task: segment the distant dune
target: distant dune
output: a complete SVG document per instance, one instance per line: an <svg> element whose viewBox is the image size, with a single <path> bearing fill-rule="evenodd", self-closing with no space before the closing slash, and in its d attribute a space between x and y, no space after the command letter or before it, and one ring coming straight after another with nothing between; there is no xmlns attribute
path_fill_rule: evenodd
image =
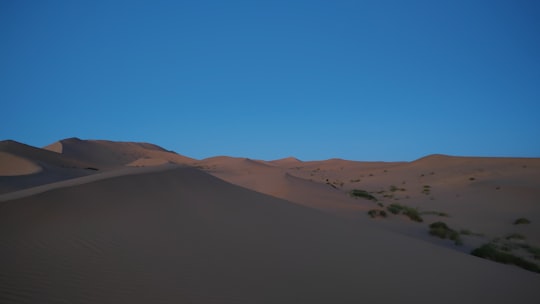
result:
<svg viewBox="0 0 540 304"><path fill-rule="evenodd" d="M159 159L162 161L183 164L193 162L193 159L168 151L156 145L145 143L121 142L116 142L101 140L81 140L77 138L71 138L57 142L45 147L44 149L60 153L67 156L86 161L100 167L105 168L123 166L138 161L140 164L153 165L157 162L147 161L143 163L142 159Z"/></svg>
<svg viewBox="0 0 540 304"><path fill-rule="evenodd" d="M10 153L0 151L0 176L12 176L27 175L37 173L41 171L42 169L38 164L27 159Z"/></svg>
<svg viewBox="0 0 540 304"><path fill-rule="evenodd" d="M373 303L510 303L529 302L538 296L540 275L533 270L540 263L540 158L481 158L431 155L412 162L365 162L336 159L317 161L301 161L292 157L270 161L220 156L197 161L149 144L72 139L66 139L41 149L10 141L0 142L0 254L0 303ZM486 243L505 259L508 265L473 256L470 252ZM444 222L449 229L430 230L430 224Z"/></svg>
<svg viewBox="0 0 540 304"><path fill-rule="evenodd" d="M156 145L145 143L117 142L98 140L83 140L76 138L71 138L56 142L41 149L10 140L0 142L0 194L69 179L118 169L128 166L143 167L170 164L186 165L194 162L195 160L164 149ZM12 179L11 176L19 176Z"/></svg>

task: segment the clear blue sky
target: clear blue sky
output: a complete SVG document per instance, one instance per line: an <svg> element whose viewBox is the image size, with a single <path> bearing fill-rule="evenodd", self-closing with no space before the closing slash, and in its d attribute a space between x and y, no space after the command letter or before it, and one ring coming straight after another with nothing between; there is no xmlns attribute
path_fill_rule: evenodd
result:
<svg viewBox="0 0 540 304"><path fill-rule="evenodd" d="M304 160L323 159L335 157L358 160L412 160L432 153L484 156L540 156L540 1L441 1L293 1L30 1L0 0L0 139L12 139L36 146L42 146L66 137L152 142L185 155L198 158L220 155L242 156L267 160L293 155Z"/></svg>

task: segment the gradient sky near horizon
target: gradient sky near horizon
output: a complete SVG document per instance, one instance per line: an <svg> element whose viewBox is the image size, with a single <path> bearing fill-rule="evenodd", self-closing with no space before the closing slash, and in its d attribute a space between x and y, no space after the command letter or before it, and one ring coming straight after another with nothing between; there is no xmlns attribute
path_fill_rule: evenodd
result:
<svg viewBox="0 0 540 304"><path fill-rule="evenodd" d="M225 155L271 160L292 155L304 160L339 158L358 160L412 160L433 153L469 156L497 156L540 157L540 1L427 1L85 1L28 1L0 0L0 139L12 139L39 147L67 137L151 142L194 158Z"/></svg>

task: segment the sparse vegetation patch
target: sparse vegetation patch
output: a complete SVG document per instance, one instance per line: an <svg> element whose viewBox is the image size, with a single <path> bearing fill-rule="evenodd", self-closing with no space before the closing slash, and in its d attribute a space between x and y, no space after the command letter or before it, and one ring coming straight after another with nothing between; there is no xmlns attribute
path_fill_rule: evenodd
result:
<svg viewBox="0 0 540 304"><path fill-rule="evenodd" d="M513 233L504 238L496 238L489 243L485 244L482 246L473 250L470 254L480 257L492 260L501 263L508 264L512 264L534 272L540 273L540 266L535 262L540 260L540 248L530 245L525 242L525 236L515 233Z"/></svg>
<svg viewBox="0 0 540 304"><path fill-rule="evenodd" d="M532 223L526 218L519 218L514 221L514 225L524 224L528 224Z"/></svg>
<svg viewBox="0 0 540 304"><path fill-rule="evenodd" d="M509 235L505 238L508 240L525 240L525 236L522 235L517 233L514 233Z"/></svg>
<svg viewBox="0 0 540 304"><path fill-rule="evenodd" d="M394 214L403 214L410 218L412 220L418 222L423 222L423 220L417 208L414 208L398 204L392 204L387 207L388 211Z"/></svg>
<svg viewBox="0 0 540 304"><path fill-rule="evenodd" d="M387 217L387 213L383 210L375 209L373 209L368 211L368 215L372 218L381 217L385 218Z"/></svg>
<svg viewBox="0 0 540 304"><path fill-rule="evenodd" d="M377 201L376 197L375 197L368 192L364 190L356 189L354 189L350 191L350 195L353 197L358 197L367 199Z"/></svg>
<svg viewBox="0 0 540 304"><path fill-rule="evenodd" d="M536 264L532 262L526 260L521 257L515 255L507 252L502 251L493 243L489 243L475 249L471 253L472 255L483 258L506 264L512 264L518 266L527 270L535 272L540 273L540 267Z"/></svg>
<svg viewBox="0 0 540 304"><path fill-rule="evenodd" d="M393 214L400 214L403 209L402 205L396 204L392 204L387 207L387 210Z"/></svg>
<svg viewBox="0 0 540 304"><path fill-rule="evenodd" d="M449 227L443 222L436 222L429 225L430 229L429 233L434 236L436 236L443 239L447 239L447 238L453 241L457 245L462 245L462 241L458 232L454 230Z"/></svg>
<svg viewBox="0 0 540 304"><path fill-rule="evenodd" d="M471 232L473 231L466 229L462 229L458 232L462 235L471 236L478 236L480 237L484 235L480 233Z"/></svg>
<svg viewBox="0 0 540 304"><path fill-rule="evenodd" d="M394 185L391 185L389 189L391 192L402 191L406 191L406 189L404 188L400 188Z"/></svg>
<svg viewBox="0 0 540 304"><path fill-rule="evenodd" d="M442 217L449 217L449 215L448 214L444 212L434 211L424 211L419 214L424 215L434 215Z"/></svg>

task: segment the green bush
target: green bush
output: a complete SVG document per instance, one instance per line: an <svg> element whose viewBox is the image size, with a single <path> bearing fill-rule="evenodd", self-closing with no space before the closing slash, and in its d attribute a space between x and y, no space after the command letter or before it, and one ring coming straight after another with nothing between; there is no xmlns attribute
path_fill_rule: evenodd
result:
<svg viewBox="0 0 540 304"><path fill-rule="evenodd" d="M372 195L368 192L364 190L356 189L354 189L350 191L350 195L353 197L358 197L367 199L377 201L377 199Z"/></svg>
<svg viewBox="0 0 540 304"><path fill-rule="evenodd" d="M432 223L429 227L430 229L429 233L432 235L437 236L443 239L446 239L447 237L447 232L451 229L443 222L434 222L436 223Z"/></svg>
<svg viewBox="0 0 540 304"><path fill-rule="evenodd" d="M404 188L400 188L394 185L391 185L389 188L389 189L391 192L402 191L406 191L406 189Z"/></svg>
<svg viewBox="0 0 540 304"><path fill-rule="evenodd" d="M462 245L462 241L460 237L460 234L456 231L447 226L444 222L438 222L432 223L429 227L430 229L429 233L434 236L436 236L443 239L447 239L447 238L453 241L457 245Z"/></svg>
<svg viewBox="0 0 540 304"><path fill-rule="evenodd" d="M446 217L450 216L446 213L437 211L424 211L420 213L423 215L436 215L442 217Z"/></svg>
<svg viewBox="0 0 540 304"><path fill-rule="evenodd" d="M388 211L394 214L399 214L403 210L403 206L402 206L398 204L392 204L387 207L387 209Z"/></svg>
<svg viewBox="0 0 540 304"><path fill-rule="evenodd" d="M524 248L528 253L532 254L534 259L536 260L540 260L540 248L536 247L526 244L525 244L520 247Z"/></svg>
<svg viewBox="0 0 540 304"><path fill-rule="evenodd" d="M381 217L385 218L387 217L387 213L384 210L372 209L368 211L368 215L372 218Z"/></svg>
<svg viewBox="0 0 540 304"><path fill-rule="evenodd" d="M518 266L527 270L535 272L540 273L540 267L536 264L523 259L523 258L513 255L509 253L498 250L496 246L490 243L491 244L486 244L478 248L474 249L471 253L472 255L483 258L506 264L512 264Z"/></svg>
<svg viewBox="0 0 540 304"><path fill-rule="evenodd" d="M423 222L423 220L420 214L416 208L413 208L406 206L398 204L392 204L387 207L388 211L394 214L399 214L401 213L407 216L412 220L418 222Z"/></svg>
<svg viewBox="0 0 540 304"><path fill-rule="evenodd" d="M411 208L406 208L403 214L407 215L411 220L418 222L423 222L423 218L420 215L417 209Z"/></svg>

